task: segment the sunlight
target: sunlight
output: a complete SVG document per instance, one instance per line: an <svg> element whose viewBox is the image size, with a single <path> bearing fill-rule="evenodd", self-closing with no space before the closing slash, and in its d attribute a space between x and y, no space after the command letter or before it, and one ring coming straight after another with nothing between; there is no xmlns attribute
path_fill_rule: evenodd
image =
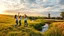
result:
<svg viewBox="0 0 64 36"><path fill-rule="evenodd" d="M3 11L4 10L0 9L0 14L3 14Z"/></svg>
<svg viewBox="0 0 64 36"><path fill-rule="evenodd" d="M4 10L6 9L0 8L0 14L4 14Z"/></svg>
<svg viewBox="0 0 64 36"><path fill-rule="evenodd" d="M4 14L5 8L0 7L0 14Z"/></svg>

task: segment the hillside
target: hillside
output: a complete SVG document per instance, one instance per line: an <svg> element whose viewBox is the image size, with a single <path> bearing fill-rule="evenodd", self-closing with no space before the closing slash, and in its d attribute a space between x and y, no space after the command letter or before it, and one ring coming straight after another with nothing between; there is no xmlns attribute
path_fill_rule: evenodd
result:
<svg viewBox="0 0 64 36"><path fill-rule="evenodd" d="M30 26L28 27L26 27L23 26L24 24L22 19L22 23L23 25L19 27L14 27L15 23L15 20L13 16L5 15L0 15L0 36L42 36L42 33L38 31L31 27ZM29 20L28 20L29 24L28 22L29 25L32 24L36 24L40 22L38 21L33 22Z"/></svg>

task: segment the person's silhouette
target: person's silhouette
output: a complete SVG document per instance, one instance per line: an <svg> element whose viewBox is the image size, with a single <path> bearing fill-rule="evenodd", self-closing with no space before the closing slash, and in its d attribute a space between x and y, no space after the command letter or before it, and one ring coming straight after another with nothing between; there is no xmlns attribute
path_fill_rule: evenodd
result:
<svg viewBox="0 0 64 36"><path fill-rule="evenodd" d="M15 27L16 26L18 25L18 16L16 14L15 17L14 16L16 23Z"/></svg>
<svg viewBox="0 0 64 36"><path fill-rule="evenodd" d="M22 16L20 14L19 19L19 26L21 26L21 24Z"/></svg>
<svg viewBox="0 0 64 36"><path fill-rule="evenodd" d="M28 27L26 26L28 26L27 19L27 15L25 13L24 18L24 26Z"/></svg>

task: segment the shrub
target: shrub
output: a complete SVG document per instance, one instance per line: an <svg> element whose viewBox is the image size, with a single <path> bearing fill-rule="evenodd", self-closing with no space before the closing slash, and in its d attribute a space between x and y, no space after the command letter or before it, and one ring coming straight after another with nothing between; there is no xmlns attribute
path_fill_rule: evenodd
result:
<svg viewBox="0 0 64 36"><path fill-rule="evenodd" d="M42 29L42 25L43 27L44 23L38 23L40 24L36 24L33 26L36 30L41 31Z"/></svg>

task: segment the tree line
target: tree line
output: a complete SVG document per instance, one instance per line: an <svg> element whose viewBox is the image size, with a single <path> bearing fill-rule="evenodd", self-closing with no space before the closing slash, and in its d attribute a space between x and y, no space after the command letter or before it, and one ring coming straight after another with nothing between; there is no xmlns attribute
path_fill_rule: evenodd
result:
<svg viewBox="0 0 64 36"><path fill-rule="evenodd" d="M60 17L51 17L50 13L49 12L48 17L38 17L40 16L36 17L27 17L32 20L41 19L64 19L64 12L61 12L60 15Z"/></svg>

